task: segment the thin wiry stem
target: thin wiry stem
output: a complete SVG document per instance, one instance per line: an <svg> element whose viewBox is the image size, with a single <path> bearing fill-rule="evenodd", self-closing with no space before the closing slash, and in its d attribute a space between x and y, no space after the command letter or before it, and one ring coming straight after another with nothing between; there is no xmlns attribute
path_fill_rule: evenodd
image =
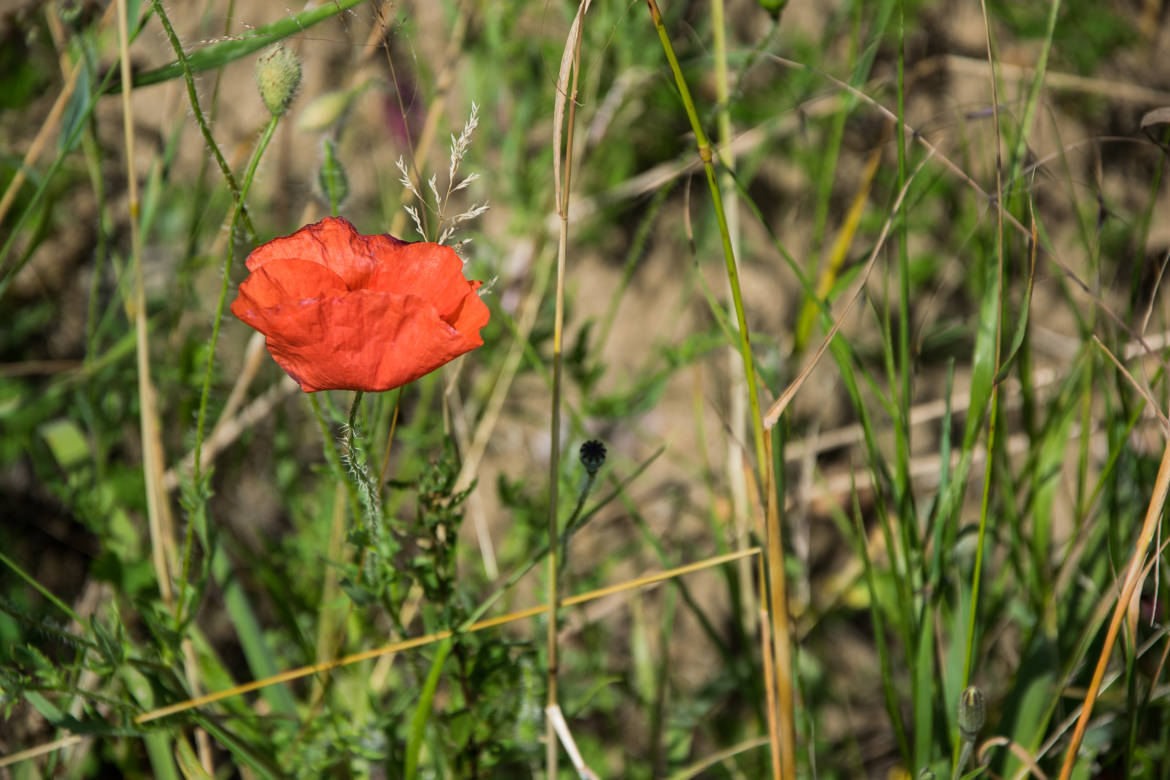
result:
<svg viewBox="0 0 1170 780"><path fill-rule="evenodd" d="M213 137L209 126L202 112L196 91L192 73L186 55L160 0L153 0L152 4L156 15L162 24L182 69L187 89L188 96L193 115L206 143L231 191L244 227L251 238L255 239L255 231L252 225L244 203L245 192L239 185Z"/></svg>
<svg viewBox="0 0 1170 780"><path fill-rule="evenodd" d="M576 19L576 37L567 44L573 46L572 65L572 85L569 92L567 125L564 146L564 168L563 181L559 181L559 196L557 206L560 222L555 292L555 309L553 343L553 373L550 432L549 495L548 535L549 539L548 573L547 668L547 685L546 712L558 708L558 622L557 618L560 545L559 538L558 498L564 307L564 283L568 237L568 218L572 170L573 134L580 65L580 51L584 16L589 0L582 0ZM557 778L558 750L557 736L553 720L548 717L546 725L546 770L549 780ZM559 158L562 151L554 148L554 155Z"/></svg>
<svg viewBox="0 0 1170 780"><path fill-rule="evenodd" d="M736 260L721 194L716 177L711 146L699 120L695 106L655 0L646 0L652 21L675 79L679 93L696 139L699 156L703 164L720 233L727 274L737 321L745 380L747 385L760 484L771 484L766 477L771 466L768 454L760 409L757 383ZM770 578L772 627L777 659L776 678L779 688L781 730L780 745L782 777L795 778L795 747L794 710L792 702L790 668L781 666L780 659L790 657L786 598L784 594L782 557L773 558L772 553L783 550L778 512L768 512L766 532L768 537L768 565L777 572Z"/></svg>
<svg viewBox="0 0 1170 780"><path fill-rule="evenodd" d="M226 256L219 296L214 316L200 396L193 456L193 482L199 495L199 484L203 477L202 468L202 455L207 407L217 342L229 289L234 255L234 234L242 213L242 207L254 178L260 160L272 138L280 117L273 114L259 141L246 171L240 191L240 198L236 205L230 225ZM179 609L176 615L176 625L181 621L186 592L193 538L193 523L188 522L182 559L182 573L180 579L180 592Z"/></svg>
<svg viewBox="0 0 1170 780"><path fill-rule="evenodd" d="M118 0L118 23L121 75L128 87L122 91L122 104L127 172L128 219L131 244L131 263L133 278L133 291L127 305L128 314L135 325L143 464L148 512L148 522L152 544L152 560L163 601L170 606L173 596L165 549L168 542L164 537L165 493L161 487L162 457L155 393L150 376L150 363L144 283L141 265L141 238L139 234L139 214L140 206L134 162L134 135L133 114L130 99L132 89L129 84L130 64L128 52L129 32L125 0Z"/></svg>

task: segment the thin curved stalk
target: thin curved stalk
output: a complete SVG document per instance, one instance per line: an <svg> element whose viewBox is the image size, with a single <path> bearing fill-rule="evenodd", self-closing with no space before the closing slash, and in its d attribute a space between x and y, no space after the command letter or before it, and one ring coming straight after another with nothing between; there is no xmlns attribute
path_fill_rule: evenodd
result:
<svg viewBox="0 0 1170 780"><path fill-rule="evenodd" d="M728 279L737 321L740 350L748 393L753 437L757 459L758 484L771 486L771 459L768 453L760 409L758 389L736 260L725 210L715 171L711 146L699 120L693 100L663 22L656 0L647 0L651 18L674 76L679 93L696 139L697 149L703 165L720 234ZM767 558L771 607L770 615L776 664L775 672L779 709L781 777L795 778L795 736L791 670L783 661L791 657L787 612L787 601L783 571L783 542L778 511L770 511L766 513Z"/></svg>

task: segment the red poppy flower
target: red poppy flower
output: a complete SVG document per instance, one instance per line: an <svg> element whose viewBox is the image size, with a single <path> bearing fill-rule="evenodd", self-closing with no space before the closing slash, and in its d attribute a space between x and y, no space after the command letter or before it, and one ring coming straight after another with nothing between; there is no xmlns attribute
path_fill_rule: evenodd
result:
<svg viewBox="0 0 1170 780"><path fill-rule="evenodd" d="M276 362L307 392L334 389L382 391L403 385L483 344L478 331L489 322L490 312L475 291L481 283L464 279L461 260L450 247L428 242L405 242L388 235L362 235L344 218L328 218L255 248L245 263L251 274L241 284L231 310L235 316L265 335L267 348Z"/></svg>

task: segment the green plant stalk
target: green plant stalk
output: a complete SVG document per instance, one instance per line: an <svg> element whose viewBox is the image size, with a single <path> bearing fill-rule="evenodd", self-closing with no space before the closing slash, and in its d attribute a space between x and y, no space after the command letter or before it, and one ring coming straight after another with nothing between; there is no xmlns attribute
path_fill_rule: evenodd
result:
<svg viewBox="0 0 1170 780"><path fill-rule="evenodd" d="M908 223L904 210L897 217L896 228L898 236L899 303L898 314L899 331L898 346L898 368L901 382L900 393L891 394L896 398L898 417L895 421L896 453L896 479L900 520L908 520L906 510L910 509L909 460L909 409L912 393L909 335L910 326L909 309L910 292L908 246ZM904 3L899 0L898 9L897 101L897 119L894 124L897 154L897 183L899 191L906 186L907 170L905 135L905 93L904 74L905 44ZM912 523L903 522L904 528L912 530ZM905 549L902 554L909 560L910 549Z"/></svg>
<svg viewBox="0 0 1170 780"><path fill-rule="evenodd" d="M67 604L40 583L13 560L0 551L0 561L4 564L15 574L26 582L43 597L79 625L85 626L86 622Z"/></svg>
<svg viewBox="0 0 1170 780"><path fill-rule="evenodd" d="M735 159L731 148L732 136L726 38L726 26L724 0L712 0L711 9L715 71L716 115L721 171L720 190L729 196L727 203L728 232L731 236L733 249L738 252L740 245L740 225L739 202L735 197ZM731 536L737 550L750 546L750 506L747 481L742 465L742 443L746 435L745 424L747 395L742 381L732 381L729 388L728 425L730 433L725 442L726 459L725 464L732 509ZM749 587L739 595L737 616L746 634L754 633L758 616L753 590ZM752 575L751 562L743 558L736 566L741 582L750 583ZM725 348L729 374L735 375L735 349Z"/></svg>
<svg viewBox="0 0 1170 780"><path fill-rule="evenodd" d="M992 475L994 468L994 447L998 423L999 383L993 380L990 389L988 427L984 481L981 500L976 552L971 588L971 602L967 628L967 644L965 649L961 685L964 690L969 685L976 633L975 628L978 611L985 548ZM995 307L991 313L994 323L994 343L992 359L992 377L998 374L1001 361L1003 306L1005 290L1004 209L996 209L996 250ZM992 90L993 122L995 130L996 190L996 201L1001 203L1004 190L1002 174L1002 146L1000 142L1000 120L998 108L999 97L993 69L991 83ZM984 7L985 37L989 64L994 65L991 29L986 7ZM981 317L988 316L987 307L981 306ZM958 762L958 744L953 761Z"/></svg>
<svg viewBox="0 0 1170 780"><path fill-rule="evenodd" d="M359 454L359 442L361 438L358 433L358 414L364 393L360 391L355 391L347 417L346 428L342 438L343 451L349 467L348 473L360 499L365 521L365 528L373 528L381 519L380 483L374 480L371 475L368 452Z"/></svg>
<svg viewBox="0 0 1170 780"><path fill-rule="evenodd" d="M93 283L91 284L88 299L85 332L85 362L89 363L97 349L97 341L99 317L98 308L100 285L108 258L107 234L105 220L107 209L105 180L101 170L101 152L97 143L97 130L91 114L86 123L88 129L81 139L98 213L96 221L97 240L94 249Z"/></svg>
<svg viewBox="0 0 1170 780"><path fill-rule="evenodd" d="M230 276L234 258L234 234L240 218L243 214L244 204L252 183L261 158L274 135L280 116L273 115L266 126L249 163L241 185L240 194L233 216L229 233L227 257L225 263L219 298L217 302L210 341L208 361L205 367L196 432L194 467L196 482L201 474L201 453L206 415L206 410L215 351L227 296L230 286Z"/></svg>
<svg viewBox="0 0 1170 780"><path fill-rule="evenodd" d="M903 560L906 566L906 584L917 592L922 584L921 570L911 564L919 547L910 471L910 407L913 393L909 303L911 294L908 243L908 220L904 210L898 214L895 226L898 238L898 280L899 284L897 366L900 381L898 389L892 392L897 411L893 420L895 439L895 489ZM933 741L933 699L931 695L932 659L929 631L923 631L921 627L931 625L929 604L924 604L920 622L909 618L907 628L910 633L918 633L922 638L916 647L912 644L906 648L910 656L911 672L911 694L914 728L913 767L928 765ZM897 185L900 192L907 184L907 162L905 128L905 0L898 0L897 10L896 109L895 133L897 157Z"/></svg>
<svg viewBox="0 0 1170 780"><path fill-rule="evenodd" d="M1051 0L1049 14L1039 56L1035 65L1032 80L1010 160L1009 183L1014 183L1024 162L1028 139L1030 136L1045 78L1048 59L1051 50L1054 33L1061 6L1061 0Z"/></svg>
<svg viewBox="0 0 1170 780"><path fill-rule="evenodd" d="M571 191L574 129L580 68L580 50L582 35L584 6L579 12L572 67L572 84L568 102L564 158L565 162L560 201L557 205L560 218L555 294L555 307L553 345L553 372L550 435L549 497L548 609L546 643L547 651L546 742L546 773L548 780L556 780L558 773L558 739L552 719L547 713L558 707L559 650L558 645L558 587L560 555L558 504L560 437L560 415L563 368L564 281L566 269L569 200ZM553 154L560 155L561 149L555 149Z"/></svg>
<svg viewBox="0 0 1170 780"><path fill-rule="evenodd" d="M200 396L197 418L193 466L193 482L197 487L203 476L201 466L201 455L205 429L207 406L218 338L229 288L234 257L234 236L238 221L243 211L243 205L250 189L260 160L272 138L279 120L279 115L273 115L266 127L247 167L231 222L220 292L214 316ZM176 625L180 625L187 587L193 538L193 523L188 523L185 537L180 582L179 606L176 612ZM202 503L192 514L199 514L202 510Z"/></svg>
<svg viewBox="0 0 1170 780"><path fill-rule="evenodd" d="M204 155L200 160L200 167L194 181L195 188L186 248L183 257L194 257L200 239L199 230L205 206L209 196L206 179L208 167L208 158ZM213 126L217 119L218 103L224 72L222 68L216 71L209 101L208 124ZM226 38L230 35L233 25L236 0L228 0L224 14L224 22L221 35Z"/></svg>
<svg viewBox="0 0 1170 780"><path fill-rule="evenodd" d="M699 120L695 106L663 22L656 0L646 0L652 21L675 79L684 107L696 138L699 156L703 163L722 242L725 262L739 330L740 346L748 392L760 484L764 484L764 475L770 473L770 460L767 451L749 335L735 257L722 199L713 164L711 147ZM768 564L775 572L769 576L771 588L771 618L773 622L773 640L777 659L791 657L787 627L787 603L783 595L783 576L782 540L778 512L768 512L767 516ZM779 684L781 761L784 778L795 777L795 728L790 683L791 670L777 664L776 679ZM771 557L779 551L780 558Z"/></svg>
<svg viewBox="0 0 1170 780"><path fill-rule="evenodd" d="M896 741L903 755L909 755L909 744L899 705L897 693L894 688L894 674L886 639L885 620L881 606L875 569L866 544L866 537L861 508L856 487L851 478L850 493L853 505L852 517L855 527L854 538L868 593L870 615L874 625L874 634L881 679L883 698Z"/></svg>
<svg viewBox="0 0 1170 780"><path fill-rule="evenodd" d="M753 440L756 448L758 474L762 477L768 468L756 378L737 267L724 207L714 168L711 146L699 120L695 106L663 22L656 0L647 0L653 22L673 74L686 112L696 138L699 156L703 164L718 224L739 332L740 346L753 421Z"/></svg>
<svg viewBox="0 0 1170 780"><path fill-rule="evenodd" d="M412 780L416 777L423 738L444 663L454 645L454 638L448 637L442 641L437 649L421 693L420 698L411 718L406 749L404 775L407 780Z"/></svg>
<svg viewBox="0 0 1170 780"><path fill-rule="evenodd" d="M244 195L212 135L210 128L202 112L194 84L192 72L186 55L160 0L152 0L152 6L164 29L174 51L186 84L189 102L196 122L209 149L230 189L245 228L251 238L255 240L255 231L252 225L244 203Z"/></svg>
<svg viewBox="0 0 1170 780"><path fill-rule="evenodd" d="M355 517L360 517L359 501L356 488L352 481L345 478L345 469L336 448L327 420L315 393L307 394L323 440L325 458L339 483L345 485L348 494L351 511Z"/></svg>
<svg viewBox="0 0 1170 780"><path fill-rule="evenodd" d="M186 68L193 74L217 68L290 36L303 34L307 28L360 4L363 0L332 0L315 7L248 31L239 37L220 41L193 52L186 57ZM181 62L174 62L165 66L137 75L132 82L135 87L146 86L182 76L185 70ZM109 86L109 92L121 92L121 85L129 82L129 75L123 75L121 83Z"/></svg>

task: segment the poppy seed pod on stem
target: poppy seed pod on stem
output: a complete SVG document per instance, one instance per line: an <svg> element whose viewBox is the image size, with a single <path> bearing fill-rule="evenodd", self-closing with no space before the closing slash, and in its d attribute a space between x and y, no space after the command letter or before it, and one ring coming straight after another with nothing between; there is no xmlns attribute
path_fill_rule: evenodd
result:
<svg viewBox="0 0 1170 780"><path fill-rule="evenodd" d="M281 44L277 44L261 55L257 62L255 74L258 89L264 103L272 115L277 116L284 114L292 100L300 83L302 74L301 64L298 56Z"/></svg>
<svg viewBox="0 0 1170 780"><path fill-rule="evenodd" d="M600 441L594 440L589 440L582 444L579 453L582 464L585 468L590 476L594 475L598 471L605 461L607 452L605 446Z"/></svg>

